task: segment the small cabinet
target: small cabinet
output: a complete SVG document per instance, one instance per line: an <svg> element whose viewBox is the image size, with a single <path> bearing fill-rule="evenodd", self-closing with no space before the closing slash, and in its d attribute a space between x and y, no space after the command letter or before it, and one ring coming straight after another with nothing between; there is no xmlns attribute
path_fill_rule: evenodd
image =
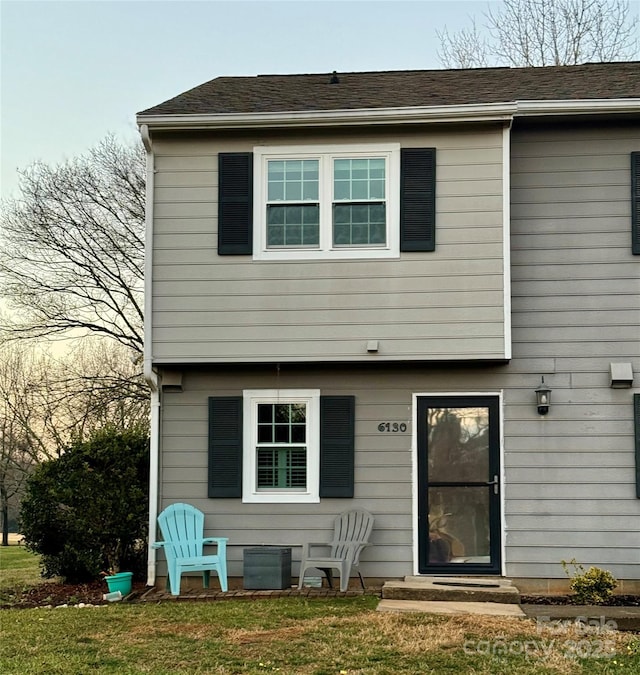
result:
<svg viewBox="0 0 640 675"><path fill-rule="evenodd" d="M258 590L280 590L289 588L291 584L291 548L262 546L244 549L243 574L244 588Z"/></svg>

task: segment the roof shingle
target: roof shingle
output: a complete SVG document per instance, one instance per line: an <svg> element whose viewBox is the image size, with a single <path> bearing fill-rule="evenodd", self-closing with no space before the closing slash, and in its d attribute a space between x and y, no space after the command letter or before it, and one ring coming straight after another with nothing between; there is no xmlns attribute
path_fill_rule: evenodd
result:
<svg viewBox="0 0 640 675"><path fill-rule="evenodd" d="M248 77L220 77L198 86L167 101L143 111L139 115L188 115L302 112L457 105L539 100L617 99L640 98L640 62L617 62L533 68L493 68L458 70L421 70L338 73L339 83L331 84L331 74L263 75Z"/></svg>

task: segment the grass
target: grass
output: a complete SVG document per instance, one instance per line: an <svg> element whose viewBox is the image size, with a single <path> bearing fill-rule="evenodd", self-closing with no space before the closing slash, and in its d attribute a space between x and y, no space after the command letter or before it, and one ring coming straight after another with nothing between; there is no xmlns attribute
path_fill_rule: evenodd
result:
<svg viewBox="0 0 640 675"><path fill-rule="evenodd" d="M30 586L43 582L40 574L39 557L29 552L22 546L12 545L7 547L0 546L0 591L13 588L26 586Z"/></svg>
<svg viewBox="0 0 640 675"><path fill-rule="evenodd" d="M512 674L519 675L620 673L627 675L640 672L640 641L636 635L615 632L586 635L567 630L560 635L537 628L534 622L491 617L440 617L422 614L391 614L375 612L377 598L365 597L318 600L287 598L253 601L195 602L170 601L159 604L123 604L98 607L19 610L4 610L0 616L2 635L0 642L0 672L5 674L68 673L109 673L200 674L275 673L299 675L437 673Z"/></svg>
<svg viewBox="0 0 640 675"><path fill-rule="evenodd" d="M516 675L633 674L640 672L640 636L615 632L583 634L572 629L556 630L539 627L531 621L491 617L441 616L422 614L393 614L376 612L377 598L370 596L331 599L285 598L254 601L192 602L169 601L158 604L117 604L98 607L8 610L0 610L0 672L7 675L103 673L175 675L224 674L338 675L457 674L493 675L507 673ZM39 582L37 559L18 547L0 550L0 588L6 588L12 578L22 585Z"/></svg>

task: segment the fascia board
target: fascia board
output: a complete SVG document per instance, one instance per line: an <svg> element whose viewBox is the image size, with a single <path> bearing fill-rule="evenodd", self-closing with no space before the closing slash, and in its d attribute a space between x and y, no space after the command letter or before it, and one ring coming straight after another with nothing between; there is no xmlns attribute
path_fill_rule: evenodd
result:
<svg viewBox="0 0 640 675"><path fill-rule="evenodd" d="M137 115L138 125L146 124L152 129L209 128L228 128L319 126L414 123L422 121L437 122L472 121L499 121L511 119L516 105L512 103L491 103L493 104L395 108L290 112L195 115L188 114L174 115Z"/></svg>
<svg viewBox="0 0 640 675"><path fill-rule="evenodd" d="M629 98L627 99L598 99L576 100L558 100L544 101L534 100L517 102L516 116L564 115L571 114L626 113L640 113L640 98Z"/></svg>
<svg viewBox="0 0 640 675"><path fill-rule="evenodd" d="M277 128L307 126L320 126L378 124L397 124L423 122L435 123L505 121L518 117L550 115L620 113L640 113L640 98L608 99L523 101L470 105L345 110L261 113L221 114L137 115L138 125L146 124L152 130L197 129Z"/></svg>

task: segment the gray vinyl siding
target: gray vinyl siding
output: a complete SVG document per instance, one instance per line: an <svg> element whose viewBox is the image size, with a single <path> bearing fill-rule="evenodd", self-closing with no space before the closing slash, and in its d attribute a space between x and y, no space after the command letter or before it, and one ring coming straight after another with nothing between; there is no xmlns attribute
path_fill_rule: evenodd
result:
<svg viewBox="0 0 640 675"><path fill-rule="evenodd" d="M603 124L596 127L581 125L552 129L540 127L513 131L511 162L511 221L513 367L523 357L544 356L550 359L548 367L532 373L527 382L533 390L542 374L552 390L552 410L546 418L530 419L530 390L525 403L517 396L505 409L507 573L516 577L558 577L560 560L575 558L586 566L595 565L611 569L618 578L640 578L640 503L633 491L634 476L632 394L640 384L640 266L631 254L629 152L640 149L639 127ZM613 361L631 361L635 374L635 389L612 390L609 386L609 364Z"/></svg>
<svg viewBox="0 0 640 675"><path fill-rule="evenodd" d="M449 392L472 393L503 392L505 571L509 577L565 578L559 561L572 559L609 569L619 579L640 579L640 501L635 496L632 397L640 388L640 259L632 257L630 241L629 151L640 150L639 130L624 125L549 129L515 127L512 137L511 246L513 358L509 363L444 366L424 359L445 359L453 352L463 359L465 341L454 332L463 327L481 347L474 354L490 349L489 325L499 334L503 275L493 272L493 258L474 257L465 242L464 221L470 242L498 247L501 228L486 212L450 220L441 214L438 235L446 255L468 251L462 268L447 274L445 257L434 267L442 272L428 277L429 294L421 286L434 268L427 254L404 255L398 263L305 264L305 280L299 281L299 268L290 264L260 267L251 262L215 261L210 217L179 219L174 215L156 219L157 241L166 235L166 249L157 251L154 329L173 339L154 344L155 351L177 362L213 358L212 341L201 340L199 330L215 323L221 331L249 330L253 315L264 325L285 326L289 310L308 323L314 317L320 335L327 326L341 340L316 342L306 339L285 348L299 358L336 358L338 347L350 354L349 316L360 326L375 327L377 340L398 323L395 341L404 341L416 364L408 368L398 364L324 367L240 368L201 365L184 368L183 393L163 393L160 507L186 500L206 512L206 534L230 537L230 575L241 575L243 545L266 544L293 545L295 576L302 541L324 539L336 514L355 505L367 508L377 517L371 545L362 556L364 576L392 578L414 573L412 395ZM243 389L319 388L324 395L350 394L356 397L355 497L351 500L323 499L319 504L263 505L207 497L207 396L241 395ZM609 364L613 361L631 361L635 375L634 388L615 390L609 387ZM546 418L536 414L534 392L542 374L552 390L552 407ZM286 281L302 285L304 303L289 295L285 308L272 293L259 294L256 288L282 288ZM193 237L194 263L171 264L172 255L189 259L189 248L175 247L180 236ZM406 434L381 434L376 427L380 421L407 422ZM412 334L411 313L418 315L425 335ZM374 277L383 289L371 298L366 289ZM434 320L424 308L427 302L448 320ZM195 342L178 337L184 320ZM270 344L262 347L262 357L284 347ZM211 172L203 158L197 158L207 181ZM481 167L486 171L499 175L496 162ZM173 157L188 166L194 157ZM478 235L477 225L491 237L489 241ZM378 309L385 309L384 317L374 321ZM386 310L396 311L388 324ZM160 154L159 165L172 157Z"/></svg>
<svg viewBox="0 0 640 675"><path fill-rule="evenodd" d="M472 131L453 128L437 132L411 133L402 130L355 136L322 135L311 141L303 136L229 136L204 135L183 140L170 136L154 138L155 166L153 268L153 355L155 363L300 361L407 360L492 360L505 358L505 291L504 258L502 128L494 124ZM437 147L436 252L402 254L399 259L296 261L255 261L249 256L217 256L217 152L250 151L259 144L359 143L399 141L403 147ZM373 357L367 356L366 341L379 339L380 351Z"/></svg>

